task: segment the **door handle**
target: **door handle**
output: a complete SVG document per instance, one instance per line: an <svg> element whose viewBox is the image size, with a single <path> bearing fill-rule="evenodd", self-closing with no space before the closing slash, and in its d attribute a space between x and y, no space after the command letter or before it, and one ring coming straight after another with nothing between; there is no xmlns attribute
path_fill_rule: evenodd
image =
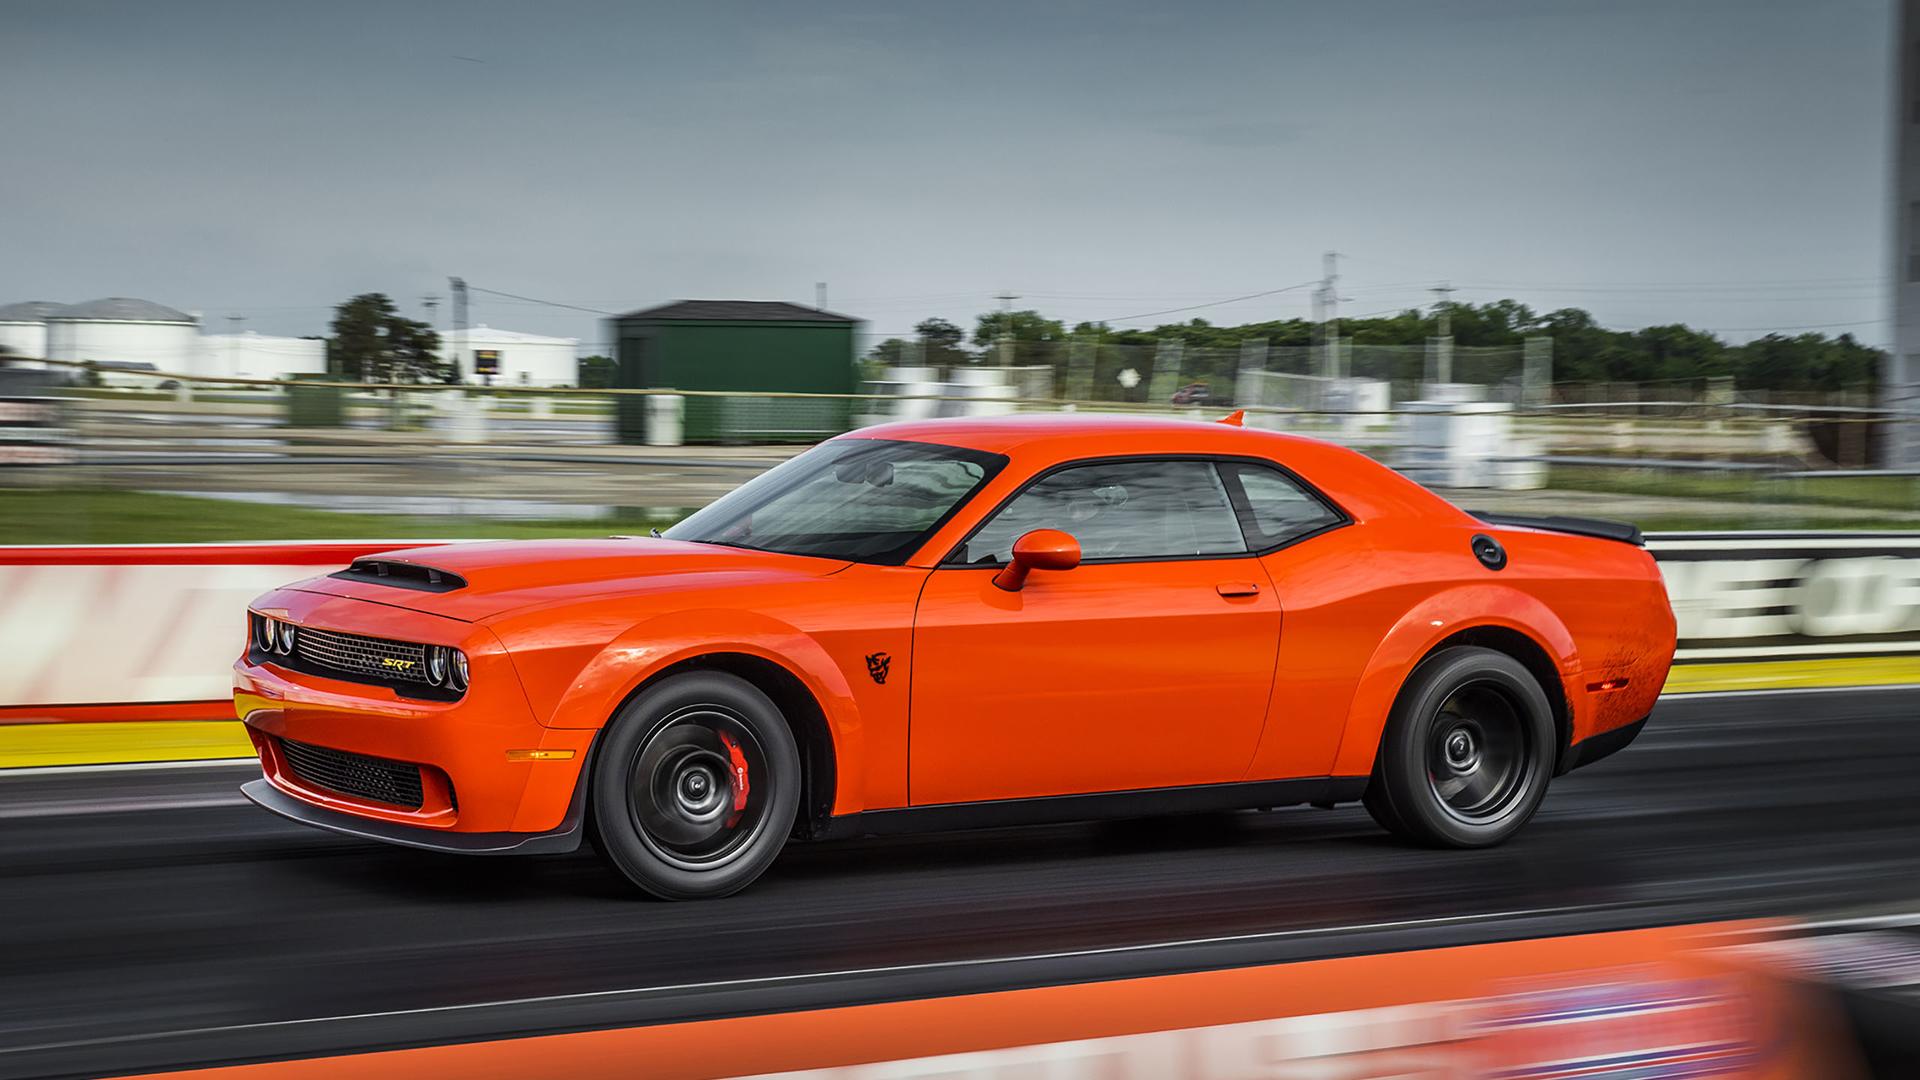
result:
<svg viewBox="0 0 1920 1080"><path fill-rule="evenodd" d="M1242 597L1259 595L1260 588L1255 582L1227 582L1216 585L1216 591L1223 597Z"/></svg>

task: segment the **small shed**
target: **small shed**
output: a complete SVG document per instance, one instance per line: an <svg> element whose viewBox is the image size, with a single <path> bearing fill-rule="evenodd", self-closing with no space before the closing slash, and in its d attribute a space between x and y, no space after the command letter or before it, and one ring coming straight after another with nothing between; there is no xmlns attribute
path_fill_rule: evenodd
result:
<svg viewBox="0 0 1920 1080"><path fill-rule="evenodd" d="M845 398L790 398L769 395L786 393L851 394L855 386L855 317L784 302L717 300L683 300L618 316L611 320L617 360L615 387L727 392L725 397L689 396L684 401L683 437L690 442L812 441L848 430L851 403ZM621 442L644 441L644 397L621 397L618 412Z"/></svg>

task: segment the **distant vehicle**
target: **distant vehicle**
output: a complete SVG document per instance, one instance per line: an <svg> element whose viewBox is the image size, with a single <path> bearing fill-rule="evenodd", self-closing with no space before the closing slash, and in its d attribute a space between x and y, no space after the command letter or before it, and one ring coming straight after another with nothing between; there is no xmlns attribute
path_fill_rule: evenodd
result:
<svg viewBox="0 0 1920 1080"><path fill-rule="evenodd" d="M319 828L420 847L478 853L571 851L590 833L604 856L642 890L667 899L726 895L751 883L792 839L1360 799L1383 826L1418 843L1470 848L1502 842L1532 816L1553 776L1624 748L1644 726L1674 656L1674 621L1659 573L1632 526L1576 519L1473 516L1361 454L1308 438L1183 421L1053 416L915 421L866 429L822 443L730 493L656 538L480 543L398 550L264 595L252 604L247 648L235 666L235 699L264 767L243 790L264 807Z"/></svg>
<svg viewBox="0 0 1920 1080"><path fill-rule="evenodd" d="M1208 387L1205 383L1195 382L1182 387L1171 396L1171 403L1177 405L1201 405L1207 403L1210 399L1210 392Z"/></svg>

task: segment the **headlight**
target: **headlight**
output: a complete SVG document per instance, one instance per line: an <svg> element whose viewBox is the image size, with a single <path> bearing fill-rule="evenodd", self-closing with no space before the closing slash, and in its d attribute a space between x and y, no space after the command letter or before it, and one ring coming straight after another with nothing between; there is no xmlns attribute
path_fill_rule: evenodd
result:
<svg viewBox="0 0 1920 1080"><path fill-rule="evenodd" d="M447 679L449 667L449 651L447 647L434 645L427 648L427 671L428 681L435 686L442 685Z"/></svg>
<svg viewBox="0 0 1920 1080"><path fill-rule="evenodd" d="M450 650L452 657L452 665L450 685L454 690L464 692L468 685L469 678L468 659L460 649Z"/></svg>
<svg viewBox="0 0 1920 1080"><path fill-rule="evenodd" d="M278 628L278 651L282 654L290 654L293 649L295 637L295 625L289 622L280 622Z"/></svg>
<svg viewBox="0 0 1920 1080"><path fill-rule="evenodd" d="M275 644L277 629L275 620L265 616L255 616L255 625L254 642L257 648L264 652L271 652Z"/></svg>

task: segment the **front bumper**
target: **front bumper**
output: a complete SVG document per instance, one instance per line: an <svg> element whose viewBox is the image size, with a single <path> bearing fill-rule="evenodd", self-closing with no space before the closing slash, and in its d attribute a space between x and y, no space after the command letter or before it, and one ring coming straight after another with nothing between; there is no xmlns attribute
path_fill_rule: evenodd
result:
<svg viewBox="0 0 1920 1080"><path fill-rule="evenodd" d="M521 841L573 834L561 851L578 844L577 797L594 731L546 728L535 719L509 657L491 632L474 624L358 600L286 589L266 595L252 605L298 625L462 648L469 657L472 674L469 690L456 702L406 699L387 687L319 676L241 657L234 665L234 703L261 759L264 778L247 793L258 804L306 824L393 842L447 850L528 850ZM418 768L421 796L418 806L402 806L353 795L302 776L287 759L282 739Z"/></svg>
<svg viewBox="0 0 1920 1080"><path fill-rule="evenodd" d="M240 791L256 805L302 824L359 838L429 850L463 854L559 854L576 851L582 842L585 799L579 797L560 828L546 833L521 833L433 832L324 808L295 797L264 778L243 784Z"/></svg>

